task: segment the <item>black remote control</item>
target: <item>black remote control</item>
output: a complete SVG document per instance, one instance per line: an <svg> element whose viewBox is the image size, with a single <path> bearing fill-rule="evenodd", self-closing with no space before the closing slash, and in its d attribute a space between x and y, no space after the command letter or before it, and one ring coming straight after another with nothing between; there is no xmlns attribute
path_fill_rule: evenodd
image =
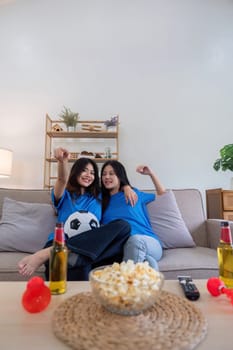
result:
<svg viewBox="0 0 233 350"><path fill-rule="evenodd" d="M194 301L200 298L200 293L193 281L191 277L192 276L177 276L178 278L178 280L183 290L186 297L187 298L190 300Z"/></svg>

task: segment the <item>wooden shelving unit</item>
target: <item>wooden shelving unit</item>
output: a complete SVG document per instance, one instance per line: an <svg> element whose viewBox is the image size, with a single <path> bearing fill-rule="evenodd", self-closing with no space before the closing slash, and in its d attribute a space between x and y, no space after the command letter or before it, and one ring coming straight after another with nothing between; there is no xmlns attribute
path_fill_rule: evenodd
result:
<svg viewBox="0 0 233 350"><path fill-rule="evenodd" d="M222 188L218 188L216 189L210 189L206 190L206 196L207 214L207 218L210 219L221 219L226 220L233 221L233 190L223 190Z"/></svg>
<svg viewBox="0 0 233 350"><path fill-rule="evenodd" d="M111 159L115 159L118 160L119 152L119 116L116 126L112 129L106 129L105 124L105 120L79 120L75 131L66 131L66 125L60 120L52 120L47 113L46 116L45 139L44 175L44 188L51 188L56 180L57 169L56 166L56 160L53 156L54 150L57 147L63 147L67 149L71 152L72 157L69 161L70 166L81 156L83 151L90 153L97 163L104 163L109 157L106 158L106 149L110 149L111 153ZM90 126L90 131L86 130L86 125ZM95 125L98 130L97 132L95 129ZM57 131L53 130L55 129L60 129Z"/></svg>

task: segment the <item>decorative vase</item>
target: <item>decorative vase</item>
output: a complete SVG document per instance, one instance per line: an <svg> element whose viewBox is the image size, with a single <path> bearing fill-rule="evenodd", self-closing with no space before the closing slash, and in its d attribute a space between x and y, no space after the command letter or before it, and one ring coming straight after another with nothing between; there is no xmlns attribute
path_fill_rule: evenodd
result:
<svg viewBox="0 0 233 350"><path fill-rule="evenodd" d="M67 132L75 132L76 130L76 125L70 126L67 125Z"/></svg>
<svg viewBox="0 0 233 350"><path fill-rule="evenodd" d="M108 132L116 132L116 126L107 126L106 129Z"/></svg>

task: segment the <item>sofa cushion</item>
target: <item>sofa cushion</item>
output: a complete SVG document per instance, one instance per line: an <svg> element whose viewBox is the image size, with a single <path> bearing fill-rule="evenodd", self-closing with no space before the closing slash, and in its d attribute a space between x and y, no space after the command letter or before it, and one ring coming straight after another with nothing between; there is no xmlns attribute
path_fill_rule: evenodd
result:
<svg viewBox="0 0 233 350"><path fill-rule="evenodd" d="M198 279L207 278L215 276L218 276L218 263L216 250L204 247L197 247L191 248L184 248L170 249L164 250L162 259L158 263L160 271L164 274L166 279L176 279L178 275L190 275L194 279Z"/></svg>
<svg viewBox="0 0 233 350"><path fill-rule="evenodd" d="M17 251L33 253L42 248L46 242L49 234L53 231L56 221L55 213L52 205L41 203L30 203L17 201L6 197L3 202L2 218L0 222L0 251Z"/></svg>
<svg viewBox="0 0 233 350"><path fill-rule="evenodd" d="M174 194L171 190L167 190L167 192L161 196L157 196L155 201L149 203L147 206L152 227L154 232L157 234L161 241L163 248L171 248L194 247L195 245L193 239L186 226L179 210Z"/></svg>
<svg viewBox="0 0 233 350"><path fill-rule="evenodd" d="M209 247L208 240L206 229L206 218L204 209L202 196L200 191L196 189L174 189L173 192L175 196L177 204L181 213L181 215L188 229L191 234L196 245L198 246Z"/></svg>

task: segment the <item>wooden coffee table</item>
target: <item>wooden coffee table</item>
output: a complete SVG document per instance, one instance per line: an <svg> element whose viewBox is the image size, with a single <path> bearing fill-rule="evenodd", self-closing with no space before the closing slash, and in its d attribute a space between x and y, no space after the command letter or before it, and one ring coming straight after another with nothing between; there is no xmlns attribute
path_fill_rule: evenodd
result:
<svg viewBox="0 0 233 350"><path fill-rule="evenodd" d="M0 301L1 305L0 316L0 345L1 349L15 349L19 350L24 349L42 350L61 349L70 349L54 336L51 327L51 318L52 314L58 305L67 298L80 292L90 291L90 287L89 282L69 282L67 293L59 296L52 296L52 301L46 310L37 314L30 314L23 309L21 302L21 298L26 286L26 282L0 282ZM231 350L233 345L233 306L224 294L216 298L211 296L206 289L206 280L195 280L195 283L200 290L201 296L199 300L194 302L197 307L201 309L207 320L208 324L208 331L206 337L197 347L198 350L214 350ZM164 289L181 296L183 295L180 287L177 281L165 281Z"/></svg>

